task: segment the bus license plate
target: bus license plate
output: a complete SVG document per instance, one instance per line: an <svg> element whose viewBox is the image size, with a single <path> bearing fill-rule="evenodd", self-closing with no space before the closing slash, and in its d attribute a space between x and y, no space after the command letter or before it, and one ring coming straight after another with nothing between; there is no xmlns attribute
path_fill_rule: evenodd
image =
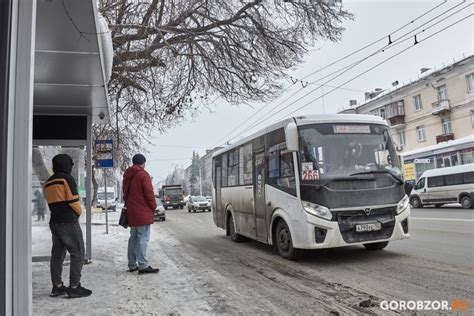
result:
<svg viewBox="0 0 474 316"><path fill-rule="evenodd" d="M362 224L356 225L356 232L363 232L378 231L382 229L382 227L381 223L372 223L370 224Z"/></svg>

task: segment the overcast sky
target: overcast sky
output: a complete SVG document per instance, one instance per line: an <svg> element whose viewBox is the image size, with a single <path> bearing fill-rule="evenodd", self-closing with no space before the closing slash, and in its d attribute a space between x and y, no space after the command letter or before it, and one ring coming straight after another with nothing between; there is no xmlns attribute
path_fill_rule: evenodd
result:
<svg viewBox="0 0 474 316"><path fill-rule="evenodd" d="M154 146L148 146L147 161L147 169L154 178L154 184L165 177L176 165L189 166L193 150L203 155L206 149L229 141L233 142L290 114L301 106L305 107L290 115L336 113L352 99L364 101L364 91L372 91L376 88L389 89L397 79L401 85L417 78L420 73L420 68L439 68L474 52L473 33L473 16L423 41L423 39L473 13L472 1L468 1L435 20L417 31L418 32L471 3L469 7L417 36L420 43L413 47L413 38L397 45L368 59L321 88L312 83L303 88L300 82L292 85L289 81L283 81L288 88L276 99L268 104L258 103L235 105L230 105L219 99L213 103L210 110L203 108L197 116L187 118L185 122L171 129L165 134L156 134L153 140ZM342 0L345 8L354 15L354 20L345 22L342 39L339 43L319 42L296 70L288 74L295 78L302 78L348 54L391 33L443 1L356 1ZM339 69L370 55L388 43L388 38L333 66L318 72L303 81L327 82L330 78L320 79ZM391 36L394 41L401 36L461 2L457 1L448 1L437 9ZM341 89L327 93L334 88L408 47L412 48L348 83ZM242 123L243 125L224 139L222 138ZM286 106L289 107L271 117L270 116ZM266 119L262 118L267 112ZM295 95L287 99L297 91Z"/></svg>

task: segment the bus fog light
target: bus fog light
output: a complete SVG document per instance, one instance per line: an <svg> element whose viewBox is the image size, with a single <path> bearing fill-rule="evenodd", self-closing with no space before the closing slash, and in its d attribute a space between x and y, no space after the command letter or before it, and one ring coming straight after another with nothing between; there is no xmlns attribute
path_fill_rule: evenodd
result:
<svg viewBox="0 0 474 316"><path fill-rule="evenodd" d="M401 214L402 212L406 210L409 204L409 198L406 194L399 202L397 206L397 214Z"/></svg>
<svg viewBox="0 0 474 316"><path fill-rule="evenodd" d="M327 220L331 220L332 216L331 212L330 211L327 207L312 203L311 202L303 201L302 203L305 211L310 214Z"/></svg>

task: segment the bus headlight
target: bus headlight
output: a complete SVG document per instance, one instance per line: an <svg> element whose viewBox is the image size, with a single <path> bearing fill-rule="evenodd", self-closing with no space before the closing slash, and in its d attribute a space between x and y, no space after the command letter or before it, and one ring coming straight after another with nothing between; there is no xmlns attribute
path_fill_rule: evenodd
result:
<svg viewBox="0 0 474 316"><path fill-rule="evenodd" d="M331 220L332 216L332 215L330 211L327 207L305 201L302 201L302 204L305 211L310 214L327 220Z"/></svg>
<svg viewBox="0 0 474 316"><path fill-rule="evenodd" d="M399 202L397 206L397 214L400 214L406 210L409 204L409 198L406 194Z"/></svg>

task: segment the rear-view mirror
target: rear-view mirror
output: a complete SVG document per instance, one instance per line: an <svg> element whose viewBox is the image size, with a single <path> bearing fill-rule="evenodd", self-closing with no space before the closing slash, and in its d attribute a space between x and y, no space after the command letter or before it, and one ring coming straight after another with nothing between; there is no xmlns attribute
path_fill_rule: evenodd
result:
<svg viewBox="0 0 474 316"><path fill-rule="evenodd" d="M295 122L289 122L285 128L285 130L286 146L288 151L293 152L298 151L299 145L298 135L298 131L297 126Z"/></svg>

